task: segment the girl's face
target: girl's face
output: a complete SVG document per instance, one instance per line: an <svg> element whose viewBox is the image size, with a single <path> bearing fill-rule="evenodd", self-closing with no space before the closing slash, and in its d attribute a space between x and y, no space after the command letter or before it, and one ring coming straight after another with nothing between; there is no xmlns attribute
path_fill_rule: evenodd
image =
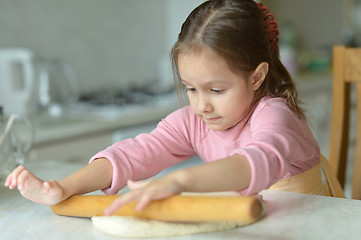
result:
<svg viewBox="0 0 361 240"><path fill-rule="evenodd" d="M238 123L245 117L254 98L255 92L259 86L254 83L255 73L249 74L249 77L245 77L241 74L236 74L229 69L225 61L221 58L203 52L200 54L180 54L178 60L178 67L182 83L186 86L188 96L191 106L194 111L212 130L221 131L226 130L234 126Z"/></svg>

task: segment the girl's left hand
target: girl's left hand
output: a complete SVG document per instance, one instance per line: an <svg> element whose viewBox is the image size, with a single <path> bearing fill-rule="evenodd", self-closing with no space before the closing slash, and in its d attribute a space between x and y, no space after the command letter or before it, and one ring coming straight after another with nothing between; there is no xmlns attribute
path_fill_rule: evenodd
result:
<svg viewBox="0 0 361 240"><path fill-rule="evenodd" d="M105 211L105 215L110 215L114 214L117 210L126 204L137 200L136 210L139 211L143 210L150 201L154 200L163 199L182 192L184 188L180 182L181 181L177 181L171 174L156 180L149 181L135 182L131 180L128 180L128 186L131 190L131 191L123 195L114 201Z"/></svg>

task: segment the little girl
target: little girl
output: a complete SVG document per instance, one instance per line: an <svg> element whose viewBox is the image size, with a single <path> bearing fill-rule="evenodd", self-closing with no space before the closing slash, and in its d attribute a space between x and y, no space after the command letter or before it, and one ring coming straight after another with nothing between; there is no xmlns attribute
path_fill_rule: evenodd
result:
<svg viewBox="0 0 361 240"><path fill-rule="evenodd" d="M304 114L298 105L297 94L292 79L279 59L277 23L266 7L251 0L211 0L203 3L192 12L182 26L178 39L171 52L174 74L179 92L185 90L190 104L171 114L160 122L155 130L148 134L140 134L135 138L118 142L93 156L89 164L75 173L60 181L43 181L35 176L22 166L18 167L8 177L4 185L12 189L17 186L23 197L42 204L55 204L75 194L82 194L101 189L107 194L115 194L127 184L131 190L118 199L105 211L109 216L125 204L132 201L138 201L137 209L141 210L152 200L165 198L183 192L200 192L235 191L242 195L252 195L268 188L324 195L336 195L329 181L322 181L319 147L306 123ZM137 182L155 175L163 169L186 160L198 154L205 164L173 172L158 180Z"/></svg>

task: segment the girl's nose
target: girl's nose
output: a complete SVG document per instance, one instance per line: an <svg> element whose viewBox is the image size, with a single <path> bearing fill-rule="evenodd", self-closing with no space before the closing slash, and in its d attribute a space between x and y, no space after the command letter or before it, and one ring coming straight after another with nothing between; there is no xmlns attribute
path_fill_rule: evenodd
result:
<svg viewBox="0 0 361 240"><path fill-rule="evenodd" d="M198 110L201 112L209 112L213 111L213 105L212 105L210 100L205 96L199 96L198 103Z"/></svg>

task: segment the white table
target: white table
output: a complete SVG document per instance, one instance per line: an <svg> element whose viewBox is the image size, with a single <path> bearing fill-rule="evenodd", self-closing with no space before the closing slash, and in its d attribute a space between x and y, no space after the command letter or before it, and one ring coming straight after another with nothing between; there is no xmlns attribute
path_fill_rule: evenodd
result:
<svg viewBox="0 0 361 240"><path fill-rule="evenodd" d="M361 201L356 200L342 199L268 190L262 193L268 205L267 216L257 223L230 231L173 238L168 239L182 240L205 239L209 240L218 239L300 239L361 239ZM71 239L83 240L100 239L104 240L117 238L99 232L92 227L91 219L85 218L80 218L57 216L52 213L49 206L36 204L21 197L17 190L9 190L1 185L0 190L0 240L25 239L50 239L55 240L60 239L73 240ZM52 162L46 162L42 164L35 163L29 164L28 168L34 171L40 177L47 179L51 178L59 179L78 169L82 165L76 164L68 164Z"/></svg>

